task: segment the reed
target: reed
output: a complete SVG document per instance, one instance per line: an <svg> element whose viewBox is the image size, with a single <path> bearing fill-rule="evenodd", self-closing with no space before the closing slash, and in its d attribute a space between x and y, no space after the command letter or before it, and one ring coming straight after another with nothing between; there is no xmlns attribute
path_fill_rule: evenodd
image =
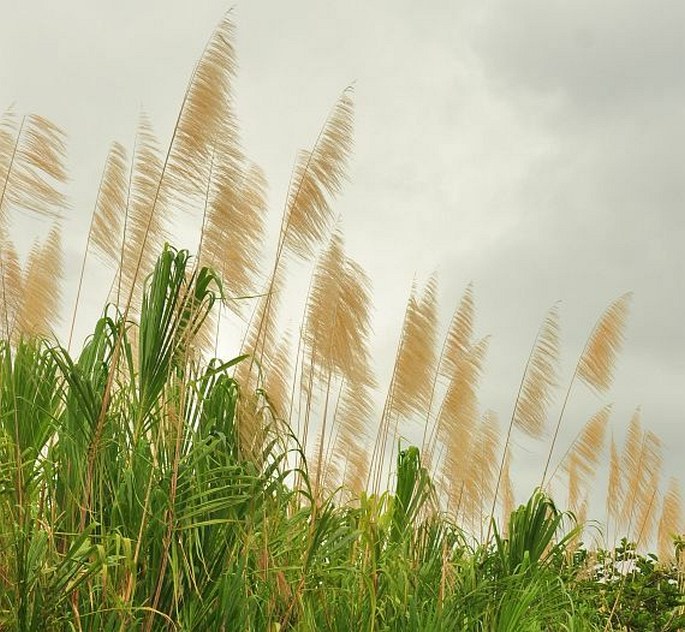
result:
<svg viewBox="0 0 685 632"><path fill-rule="evenodd" d="M349 255L332 206L345 180L352 144L353 102L350 88L337 99L310 149L297 155L275 245L266 243L266 177L241 148L232 87L236 66L232 23L228 14L212 34L189 82L171 138L162 149L143 115L132 148L113 143L98 186L64 347L59 342L61 288L64 283L59 221L70 209L64 192L66 148L61 130L40 116L5 113L0 121L0 274L3 315L0 347L0 630L283 630L612 629L627 597L623 588L604 610L593 608L581 580L592 569L580 539L610 422L611 406L606 404L585 424L547 477L571 391L579 381L601 396L610 386L628 312L629 294L611 303L591 332L574 371L555 427L549 428L548 415L559 381L560 327L557 305L545 315L525 366L509 423L501 430L495 413L481 406L478 389L485 374L489 336L476 336L474 290L469 284L444 334L440 325L437 276L412 284L389 383L380 386L372 368L372 281ZM683 528L678 481L660 491L661 443L654 433L643 429L638 410L631 421L622 452L611 439L606 517L613 530L645 548L657 530L659 553L668 571L679 561L670 541ZM516 471L512 448L517 438L538 439L554 431L540 487L517 509L512 480ZM73 349L79 305L89 296L89 268L102 265L112 279L107 305L80 349ZM297 335L283 328L282 307L290 292L289 266L310 264L311 281ZM22 258L11 241L11 220L16 213L29 213L49 223L48 237ZM198 222L197 255L167 245L176 209ZM224 329L242 327L243 343L231 360L218 354ZM564 485L569 513L558 510L547 485ZM405 445L404 435L421 436L420 448Z"/></svg>

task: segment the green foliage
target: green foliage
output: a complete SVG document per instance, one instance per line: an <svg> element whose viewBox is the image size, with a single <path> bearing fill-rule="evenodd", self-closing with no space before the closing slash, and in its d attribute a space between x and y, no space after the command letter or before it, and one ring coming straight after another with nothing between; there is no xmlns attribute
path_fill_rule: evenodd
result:
<svg viewBox="0 0 685 632"><path fill-rule="evenodd" d="M577 533L577 528L570 531L557 540L555 538L561 530L564 521L572 516L558 511L551 498L537 489L526 505L522 505L511 514L508 525L508 538L502 538L496 524L493 525L496 545L496 555L503 571L509 574L524 572L531 567L542 566L563 558L567 545Z"/></svg>
<svg viewBox="0 0 685 632"><path fill-rule="evenodd" d="M340 506L335 497L314 497L306 467L302 470L303 484L294 491L291 453L300 450L287 427L275 419L263 393L245 393L231 372L242 359L200 361L193 352L193 338L222 289L211 269L194 270L187 252L166 248L147 282L138 324L122 321L122 315L109 307L76 360L59 345L34 339L0 344L0 630L378 630L473 630L522 631L602 629L616 595L620 601L613 620L616 629L678 629L675 607L680 597L671 571L660 570L653 558L636 558L639 569L619 592L618 583L584 573L589 557L571 553L570 543L577 531L541 490L510 516L505 536L494 523L494 541L478 545L436 507L434 487L415 446L398 451L395 492L361 496ZM240 449L244 423L256 424L263 439L258 456Z"/></svg>
<svg viewBox="0 0 685 632"><path fill-rule="evenodd" d="M673 563L661 563L654 554L642 555L637 553L635 545L624 538L613 551L599 551L591 554L581 548L576 554L576 567L588 570L576 578L575 585L578 608L588 618L604 623L610 615L614 627L620 630L673 632L685 628L685 601L679 587L680 576L677 565Z"/></svg>

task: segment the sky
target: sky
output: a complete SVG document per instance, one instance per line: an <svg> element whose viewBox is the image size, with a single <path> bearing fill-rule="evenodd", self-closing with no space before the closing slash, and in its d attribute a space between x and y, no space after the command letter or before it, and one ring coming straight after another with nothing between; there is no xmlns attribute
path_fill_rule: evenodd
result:
<svg viewBox="0 0 685 632"><path fill-rule="evenodd" d="M477 308L477 331L492 336L480 401L507 423L529 350L548 307L561 300L563 351L566 383L596 319L611 301L628 290L634 293L625 349L618 361L614 388L602 399L576 388L566 415L561 443L570 441L585 420L607 401L614 401L612 431L621 442L633 409L641 405L644 424L664 440L664 472L685 481L685 286L685 127L682 123L685 112L685 3L671 0L655 4L633 0L525 0L390 2L245 1L232 6L216 0L26 1L5 4L0 28L0 107L43 114L68 131L72 208L66 222L67 269L64 296L72 296L99 175L109 144L116 139L131 146L140 109L146 110L161 138L168 139L190 73L212 31L227 9L232 9L239 66L235 90L244 148L267 172L271 211L280 212L297 149L311 145L339 93L353 83L356 114L354 154L348 183L337 203L349 254L365 267L374 285L374 349L381 377L389 371L411 282L437 272L445 324L468 283L473 282ZM539 477L545 447L518 442L514 460L518 490ZM43 227L21 221L14 227L20 241L28 243Z"/></svg>

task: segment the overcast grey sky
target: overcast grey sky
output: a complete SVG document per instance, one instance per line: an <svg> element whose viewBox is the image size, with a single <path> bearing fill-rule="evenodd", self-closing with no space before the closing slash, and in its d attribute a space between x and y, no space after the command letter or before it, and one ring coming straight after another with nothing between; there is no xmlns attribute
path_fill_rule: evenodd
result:
<svg viewBox="0 0 685 632"><path fill-rule="evenodd" d="M267 170L272 211L281 209L296 149L312 143L333 102L346 85L355 82L356 130L351 180L339 202L349 252L368 270L374 283L376 348L382 374L393 355L410 281L438 271L445 319L470 280L475 284L479 332L494 335L483 386L483 405L495 409L506 422L528 352L546 309L561 298L566 368L570 371L597 316L611 300L628 290L635 292L627 342L608 401L615 401L613 431L621 439L633 408L641 403L646 424L665 440L666 473L685 479L685 329L685 254L685 124L685 3L665 0L658 4L628 0L544 0L337 2L252 0L234 6L240 71L235 94L247 153ZM0 30L0 105L44 114L68 131L74 210L69 220L67 247L75 259L82 250L99 172L110 141L131 142L140 108L146 109L164 141L172 127L189 74L215 24L230 5L217 1L150 0L109 2L77 0L43 1L5 2ZM534 480L541 470L542 446L520 446L515 458L520 481ZM603 401L578 392L567 413L568 438ZM75 284L76 264L71 263L66 292Z"/></svg>

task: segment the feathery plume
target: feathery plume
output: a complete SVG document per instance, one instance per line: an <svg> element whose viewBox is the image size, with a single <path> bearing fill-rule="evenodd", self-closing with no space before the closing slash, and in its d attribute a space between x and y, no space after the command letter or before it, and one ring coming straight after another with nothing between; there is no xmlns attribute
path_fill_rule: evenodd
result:
<svg viewBox="0 0 685 632"><path fill-rule="evenodd" d="M371 433L371 425L374 411L373 394L372 388L365 383L351 384L346 383L343 389L338 413L336 417L339 430L334 457L345 460L343 484L357 496L362 492L367 479L370 457L367 446Z"/></svg>
<svg viewBox="0 0 685 632"><path fill-rule="evenodd" d="M607 511L609 519L613 519L617 531L629 528L629 516L626 518L626 506L630 505L629 514L632 512L635 490L630 484L634 485L641 475L639 469L644 436L641 425L641 412L639 406L634 412L629 422L628 429L622 452L619 454L612 436L610 457L609 478L607 496Z"/></svg>
<svg viewBox="0 0 685 632"><path fill-rule="evenodd" d="M128 297L133 296L135 305L141 292L142 283L149 272L154 268L155 258L164 243L164 221L161 211L164 207L164 200L159 198L159 183L162 172L162 164L155 136L145 116L141 115L132 162L131 188L125 223L125 232L123 248L123 260L120 266L120 286L117 293L119 300L127 301Z"/></svg>
<svg viewBox="0 0 685 632"><path fill-rule="evenodd" d="M269 401L272 406L277 417L285 419L289 408L290 400L291 365L290 340L290 334L286 333L276 347L274 355L270 360L265 370L265 390Z"/></svg>
<svg viewBox="0 0 685 632"><path fill-rule="evenodd" d="M4 233L7 220L5 208L5 201L10 173L16 153L17 138L16 115L11 109L4 112L0 118L0 230Z"/></svg>
<svg viewBox="0 0 685 632"><path fill-rule="evenodd" d="M315 493L320 495L324 487L324 462L317 456L323 453L324 443L323 431L323 426L320 426L317 431L314 443L314 448L312 453L313 457L309 461L309 473ZM335 464L333 466L335 469Z"/></svg>
<svg viewBox="0 0 685 632"><path fill-rule="evenodd" d="M352 143L353 105L350 88L342 94L325 124L312 150L300 152L294 170L291 186L288 194L280 238L279 255L282 248L288 253L304 259L311 257L315 249L325 236L333 218L329 199L338 194L344 181Z"/></svg>
<svg viewBox="0 0 685 632"><path fill-rule="evenodd" d="M437 434L448 449L443 462L443 473L446 480L461 482L465 480L479 415L477 391L488 347L489 336L477 342L463 359L458 367L452 380L449 385L438 415L437 424ZM433 446L429 449L429 454L434 453L436 437L433 442Z"/></svg>
<svg viewBox="0 0 685 632"><path fill-rule="evenodd" d="M618 521L623 490L622 485L620 456L613 435L610 444L609 476L606 499L607 499L607 512L608 520Z"/></svg>
<svg viewBox="0 0 685 632"><path fill-rule="evenodd" d="M447 332L444 344L444 350L440 361L439 374L449 379L454 376L464 355L468 353L472 343L475 309L472 284L468 284L457 308L454 313Z"/></svg>
<svg viewBox="0 0 685 632"><path fill-rule="evenodd" d="M121 259L122 236L122 223L126 212L128 187L126 150L118 143L113 143L108 155L99 185L81 265L68 339L67 350L71 349L89 250L92 246L103 263L117 270Z"/></svg>
<svg viewBox="0 0 685 632"><path fill-rule="evenodd" d="M268 340L273 286L281 283L283 252L305 259L312 257L315 249L324 238L332 221L332 213L328 197L333 197L339 192L344 178L351 147L352 120L353 110L349 88L342 94L325 124L312 150L300 152L291 181L282 218L273 270L267 284L265 307L257 324L254 346L256 359L262 360Z"/></svg>
<svg viewBox="0 0 685 632"><path fill-rule="evenodd" d="M661 471L662 458L661 453L661 440L652 432L648 430L644 438L640 462L640 474L635 491L633 505L629 510L627 506L625 516L629 521L634 518L635 539L638 543L647 541L651 539L657 520L656 504Z"/></svg>
<svg viewBox="0 0 685 632"><path fill-rule="evenodd" d="M519 428L532 437L538 438L542 436L546 420L548 407L551 401L553 390L557 383L559 356L559 318L557 306L555 304L547 313L538 331L525 367L504 442L505 448L502 454L499 470L492 501L491 518L495 513L505 459L514 427ZM543 484L551 458L554 445L561 421L559 417L543 474ZM490 521L486 540L489 541L492 525Z"/></svg>
<svg viewBox="0 0 685 632"><path fill-rule="evenodd" d="M506 446L504 455L501 480L502 492L502 515L505 535L508 523L508 519L515 507L515 499L510 472L511 454L510 447Z"/></svg>
<svg viewBox="0 0 685 632"><path fill-rule="evenodd" d="M203 262L220 271L230 298L234 299L253 293L259 270L259 259L262 246L266 208L266 182L262 169L252 164L246 167L224 160L218 164L203 237L201 254ZM235 311L238 305L233 299L228 305Z"/></svg>
<svg viewBox="0 0 685 632"><path fill-rule="evenodd" d="M568 480L568 506L571 511L577 512L581 491L581 482L579 474L578 458L575 454L571 454L567 462Z"/></svg>
<svg viewBox="0 0 685 632"><path fill-rule="evenodd" d="M624 524L628 522L631 516L637 492L636 487L641 477L641 462L644 438L641 421L641 411L638 406L631 417L620 461L620 471L626 478L621 484L621 491L618 517Z"/></svg>
<svg viewBox="0 0 685 632"><path fill-rule="evenodd" d="M392 374L373 450L374 472L374 490L379 489L386 453L386 448L389 437L395 438L398 432L400 418L406 418L412 415L420 415L425 418L431 399L436 360L437 324L437 283L434 275L429 280L421 295L417 296L416 282L413 283L405 312L401 333ZM390 435L391 419L394 419L394 433Z"/></svg>
<svg viewBox="0 0 685 632"><path fill-rule="evenodd" d="M49 335L53 326L57 324L61 297L62 257L60 227L56 225L52 230L43 244L34 246L30 252L23 280L23 300L20 306L17 321L19 333L45 336Z"/></svg>
<svg viewBox="0 0 685 632"><path fill-rule="evenodd" d="M63 131L45 118L32 114L23 117L18 125L11 110L3 116L0 125L0 227L4 227L7 220L7 212L11 208L53 220L59 219L67 205L67 200L61 189L67 181L67 173L64 165L66 150Z"/></svg>
<svg viewBox="0 0 685 632"><path fill-rule="evenodd" d="M436 431L437 419L433 419L433 406L438 390L438 385L440 377L452 380L459 366L472 344L474 308L472 285L469 284L452 316L447 332L444 339L433 377L421 444L421 452L424 458L424 465L429 471L432 467L430 460L432 456L429 450L431 441Z"/></svg>
<svg viewBox="0 0 685 632"><path fill-rule="evenodd" d="M641 413L638 407L631 419L621 461L621 470L625 478L625 485L620 504L619 523L630 531L634 529L638 540L648 540L654 525L651 515L656 515L653 511L661 464L661 442L652 431L643 432L641 426Z"/></svg>
<svg viewBox="0 0 685 632"><path fill-rule="evenodd" d="M334 343L335 321L338 315L340 292L340 283L344 273L345 258L341 233L337 230L332 236L327 247L319 258L314 270L307 299L304 329L304 341L311 353L320 356L325 356L327 360L319 359L319 363L332 371L335 360L332 348ZM312 357L315 363L317 358Z"/></svg>
<svg viewBox="0 0 685 632"><path fill-rule="evenodd" d="M267 426L262 414L263 408L258 394L253 390L241 389L236 409L236 418L240 451L244 458L253 460L259 466L262 459L263 447L267 431ZM239 367L246 362L240 362ZM242 388L244 382L239 382Z"/></svg>
<svg viewBox="0 0 685 632"><path fill-rule="evenodd" d="M469 460L468 472L463 482L463 494L461 502L461 515L474 524L480 524L486 511L485 504L492 495L494 490L495 478L497 471L497 455L499 444L499 428L496 415L493 411L486 411L479 425Z"/></svg>
<svg viewBox="0 0 685 632"><path fill-rule="evenodd" d="M128 177L127 156L125 148L119 143L115 142L108 153L97 197L93 218L91 233L92 244L96 252L105 264L117 269L120 262L123 224L127 202Z"/></svg>
<svg viewBox="0 0 685 632"><path fill-rule="evenodd" d="M3 334L7 339L11 336L14 324L25 293L23 289L24 282L22 268L14 244L7 238L3 238L1 242L0 255L2 278L2 303L4 311L2 324Z"/></svg>
<svg viewBox="0 0 685 632"><path fill-rule="evenodd" d="M583 381L592 389L599 392L606 392L611 386L613 379L613 373L616 357L622 346L626 321L628 316L631 293L627 293L617 299L608 307L595 326L589 338L579 361L577 370L579 378Z"/></svg>
<svg viewBox="0 0 685 632"><path fill-rule="evenodd" d="M370 375L370 361L368 347L370 332L370 281L362 268L345 256L341 234L337 231L332 237L328 247L319 260L314 272L305 320L305 343L315 362L325 376L330 372L354 383L365 383Z"/></svg>
<svg viewBox="0 0 685 632"><path fill-rule="evenodd" d="M549 466L553 455L566 406L569 400L572 388L577 377L596 392L605 392L611 385L613 378L613 371L617 354L622 345L631 294L627 293L616 300L607 308L595 325L586 343L575 369L564 400L554 431L542 477L541 485L543 488L547 475Z"/></svg>
<svg viewBox="0 0 685 632"><path fill-rule="evenodd" d="M394 368L388 411L390 416L396 415L404 417L425 412L430 399L433 375L436 359L436 352L438 317L437 310L437 282L435 276L431 276L421 296L417 296L416 287L413 287L407 306Z"/></svg>
<svg viewBox="0 0 685 632"><path fill-rule="evenodd" d="M570 447L561 463L570 473L571 463L574 467L580 483L584 486L589 486L594 476L604 447L606 431L611 413L612 406L610 404L605 406L592 416L585 425Z"/></svg>
<svg viewBox="0 0 685 632"><path fill-rule="evenodd" d="M335 416L329 428L325 413L329 403L332 383L336 378L358 386L372 384L368 343L370 332L370 283L362 268L345 256L341 234L337 230L333 235L327 248L319 259L314 272L308 298L305 319L304 338L305 348L309 351L311 370L320 375L325 383L324 418L319 433L320 439L319 450L332 445L331 438L336 435ZM319 451L317 469L323 468L323 451Z"/></svg>
<svg viewBox="0 0 685 632"><path fill-rule="evenodd" d="M236 59L234 47L234 27L227 14L218 25L210 38L189 82L175 128L164 175L164 187L167 191L167 197L182 206L186 205L189 198L204 196L212 155L218 146L228 161L240 163L243 157L238 143L237 125L233 108L232 83L236 73Z"/></svg>
<svg viewBox="0 0 685 632"><path fill-rule="evenodd" d="M680 533L683 525L682 506L682 501L679 482L675 477L671 477L663 499L662 509L658 527L658 536L657 543L659 559L663 562L672 562L675 558L673 537Z"/></svg>
<svg viewBox="0 0 685 632"><path fill-rule="evenodd" d="M531 437L538 438L542 435L547 415L547 410L552 398L553 389L557 386L559 355L559 316L556 304L548 312L539 330L534 344L527 362L519 393L515 405L513 416L513 423L515 427L523 431Z"/></svg>
<svg viewBox="0 0 685 632"><path fill-rule="evenodd" d="M576 518L576 524L581 528L572 538L569 543L569 547L574 548L581 542L584 530L584 525L586 524L588 516L588 500L586 496L582 502L578 504L576 509L572 510Z"/></svg>

